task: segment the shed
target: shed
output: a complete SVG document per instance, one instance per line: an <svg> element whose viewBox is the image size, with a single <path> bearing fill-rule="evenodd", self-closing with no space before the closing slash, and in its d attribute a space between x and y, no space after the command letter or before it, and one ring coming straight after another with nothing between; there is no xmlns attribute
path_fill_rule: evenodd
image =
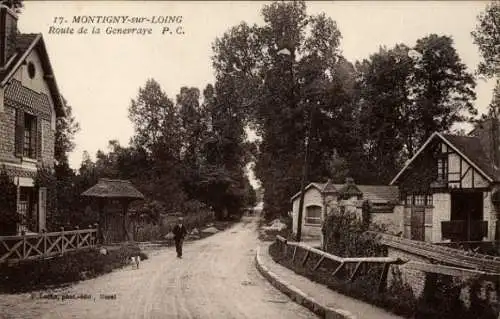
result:
<svg viewBox="0 0 500 319"><path fill-rule="evenodd" d="M144 199L144 195L135 188L129 180L125 180L101 178L95 185L85 191L81 195L85 197L89 197L97 199L97 201L99 208L99 234L101 243L103 239L102 236L103 232L102 225L102 220L104 216L103 209L106 202L110 200L118 200L122 205L124 240L128 240L129 238L127 227L127 216L128 208L131 202Z"/></svg>

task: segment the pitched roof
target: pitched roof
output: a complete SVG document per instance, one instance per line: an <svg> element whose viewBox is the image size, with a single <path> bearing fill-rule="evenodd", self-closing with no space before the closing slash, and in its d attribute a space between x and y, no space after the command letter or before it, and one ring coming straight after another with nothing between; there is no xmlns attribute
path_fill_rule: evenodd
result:
<svg viewBox="0 0 500 319"><path fill-rule="evenodd" d="M144 199L144 195L137 190L130 181L126 180L120 180L106 179L102 178L104 179L99 179L98 183L87 190L81 194L81 196L92 197L104 198L119 199Z"/></svg>
<svg viewBox="0 0 500 319"><path fill-rule="evenodd" d="M490 181L500 180L500 171L494 166L487 153L483 149L480 141L477 137L442 134L434 132L414 155L397 174L390 183L392 186L397 180L410 165L434 139L440 139L457 152L472 166L485 176L484 177Z"/></svg>
<svg viewBox="0 0 500 319"><path fill-rule="evenodd" d="M374 202L382 203L394 201L398 201L399 197L399 190L398 186L378 185L353 185L362 193L363 199L365 199ZM306 191L313 187L317 189L318 191L323 192L327 183L319 183L313 182L308 185L305 189ZM331 187L339 191L349 185L343 184L331 184ZM300 191L292 196L291 201L300 195Z"/></svg>
<svg viewBox="0 0 500 319"><path fill-rule="evenodd" d="M320 193L322 192L324 187L325 187L326 183L320 183L312 182L304 188L304 192L306 192L310 189L312 188L316 188ZM291 201L293 202L293 200L301 194L301 191L299 191L291 197Z"/></svg>
<svg viewBox="0 0 500 319"><path fill-rule="evenodd" d="M443 137L449 141L482 170L486 174L490 177L495 180L500 180L500 170L493 165L493 161L488 153L483 148L480 140L478 137L466 136L461 136L445 134L442 134Z"/></svg>
<svg viewBox="0 0 500 319"><path fill-rule="evenodd" d="M363 194L363 199L369 200L373 202L378 202L383 203L381 202L399 201L399 189L397 186L379 185L358 185L358 187Z"/></svg>
<svg viewBox="0 0 500 319"><path fill-rule="evenodd" d="M45 79L50 89L51 96L54 103L56 114L59 117L65 116L65 113L61 95L56 82L53 71L42 35L43 34L24 34L18 33L16 37L16 51L13 56L9 57L6 67L0 69L0 86L5 87L12 78L16 72L26 60L30 53L35 50L39 53L45 75Z"/></svg>

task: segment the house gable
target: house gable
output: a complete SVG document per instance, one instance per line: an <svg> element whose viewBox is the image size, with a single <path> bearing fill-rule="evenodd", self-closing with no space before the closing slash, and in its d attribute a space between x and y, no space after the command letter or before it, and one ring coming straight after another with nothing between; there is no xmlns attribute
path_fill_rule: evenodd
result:
<svg viewBox="0 0 500 319"><path fill-rule="evenodd" d="M460 188L467 189L486 188L492 180L485 172L462 151L462 144L454 143L444 136L438 133L434 133L390 183L391 185L398 184L402 186L403 192L422 193L429 193L431 188L436 188L453 189ZM473 137L459 137L465 139L473 139ZM478 148L475 152L481 152ZM471 140L470 144L476 142Z"/></svg>
<svg viewBox="0 0 500 319"><path fill-rule="evenodd" d="M45 77L46 73L43 67L41 58L37 51L33 50L26 58L26 63L20 66L14 74L12 78L6 86L4 97L9 100L7 102L18 108L24 109L41 117L50 123L51 129L55 130L57 110L56 111L51 89Z"/></svg>
<svg viewBox="0 0 500 319"><path fill-rule="evenodd" d="M321 193L323 189L324 185L325 184L315 183L310 183L310 184L306 186L304 190L306 195L311 189L317 190L316 191L319 193ZM301 198L299 197L301 193L300 190L298 193L294 194L291 198L291 202L294 202L295 200Z"/></svg>
<svg viewBox="0 0 500 319"><path fill-rule="evenodd" d="M50 100L51 107L54 111L57 117L63 117L65 114L62 99L53 72L46 48L41 34L18 34L17 39L17 48L18 52L13 61L1 74L0 88L3 92L13 81L18 81L25 87L36 93L46 95ZM29 74L34 70L34 76L31 78Z"/></svg>

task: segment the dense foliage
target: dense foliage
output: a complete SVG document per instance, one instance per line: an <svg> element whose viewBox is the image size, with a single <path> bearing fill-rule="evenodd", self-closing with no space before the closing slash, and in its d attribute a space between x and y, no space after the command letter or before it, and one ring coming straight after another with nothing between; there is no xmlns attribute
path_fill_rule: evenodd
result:
<svg viewBox="0 0 500 319"><path fill-rule="evenodd" d="M225 84L224 93L260 137L255 169L264 189L265 214L270 218L285 214L289 209L289 197L299 189L307 143L309 150L307 181L325 181L329 178L341 183L347 175L353 176L358 184L387 183L404 163L433 132L450 130L453 124L471 120L477 113L473 106L475 81L458 55L450 37L432 34L418 40L413 46L398 44L392 49L382 48L367 59L351 63L342 56L340 48L341 34L336 22L324 15L307 15L305 1L277 2L263 6L264 25L249 25L243 22L233 27L215 41L213 62L218 83Z"/></svg>
<svg viewBox="0 0 500 319"><path fill-rule="evenodd" d="M486 6L485 10L477 17L478 23L475 30L471 33L474 39L474 43L478 45L481 54L483 59L479 64L478 69L478 73L488 78L496 78L496 85L493 94L492 102L489 106L488 113L485 117L492 116L498 118L500 117L500 1L495 0Z"/></svg>
<svg viewBox="0 0 500 319"><path fill-rule="evenodd" d="M17 229L16 225L20 220L18 214L16 213L17 209L16 204L17 189L11 177L7 175L7 173L4 167L0 167L0 234L11 235L16 233Z"/></svg>
<svg viewBox="0 0 500 319"><path fill-rule="evenodd" d="M44 289L50 286L56 287L61 285L75 282L95 277L110 272L114 269L129 265L131 256L140 256L143 261L149 257L141 251L139 247L131 245L122 245L122 246L110 249L106 255L101 254L98 249L92 249L69 252L57 257L50 259L31 260L11 265L3 262L0 266L0 291L3 293L17 293L33 291Z"/></svg>

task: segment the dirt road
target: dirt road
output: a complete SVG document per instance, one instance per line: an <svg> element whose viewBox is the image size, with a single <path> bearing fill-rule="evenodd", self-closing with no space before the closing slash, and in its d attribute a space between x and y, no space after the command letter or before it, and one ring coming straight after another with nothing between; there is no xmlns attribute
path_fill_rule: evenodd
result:
<svg viewBox="0 0 500 319"><path fill-rule="evenodd" d="M184 259L177 259L173 248L167 248L151 253L149 260L143 262L138 270L129 266L98 278L82 282L71 287L52 291L44 291L42 296L18 295L0 295L0 318L130 318L180 318L184 319L227 318L316 318L313 314L293 302L270 285L256 270L254 264L255 249L258 244L255 221L247 219L227 230L202 240L184 244ZM64 296L78 299L57 300L46 298L50 292L57 297Z"/></svg>

